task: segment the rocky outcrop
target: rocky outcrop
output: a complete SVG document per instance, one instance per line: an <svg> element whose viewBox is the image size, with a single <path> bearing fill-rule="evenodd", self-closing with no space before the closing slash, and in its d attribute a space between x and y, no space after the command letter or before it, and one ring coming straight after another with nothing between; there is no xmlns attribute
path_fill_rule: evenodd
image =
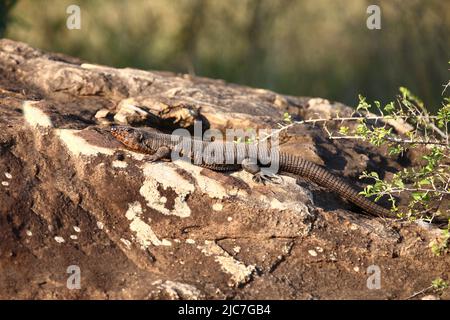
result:
<svg viewBox="0 0 450 320"><path fill-rule="evenodd" d="M223 299L404 298L428 286L435 277L449 277L449 257L434 257L428 247L429 241L438 235L438 230L414 224L366 217L357 209L322 188L286 176L282 184L257 185L246 172L218 173L179 161L151 163L143 161L143 155L128 151L110 136L108 129L113 122L152 127L167 132L180 128L193 129L194 122L200 120L204 129L249 128L274 128L287 111L297 119L350 113L351 108L325 100L285 96L270 91L228 84L223 81L170 73L114 68L84 63L74 58L39 51L21 43L3 39L0 46L0 298L56 298ZM283 137L283 149L325 166L358 186L358 174L364 170L376 170L386 178L402 167L398 161L386 158L377 150L361 142L328 141L320 127L297 126ZM381 288L368 289L367 282L374 264L381 271ZM79 270L81 286L74 288L66 285L73 280L73 270Z"/></svg>

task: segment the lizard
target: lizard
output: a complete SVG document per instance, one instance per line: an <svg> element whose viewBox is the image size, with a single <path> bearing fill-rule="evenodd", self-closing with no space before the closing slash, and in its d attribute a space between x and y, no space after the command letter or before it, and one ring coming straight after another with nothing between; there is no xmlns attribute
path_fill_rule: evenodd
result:
<svg viewBox="0 0 450 320"><path fill-rule="evenodd" d="M216 171L234 171L242 169L252 174L255 181L261 183L269 181L277 183L278 175L264 169L268 166L267 159L263 159L266 164L262 165L260 159L250 158L250 150L258 150L258 143L251 144L239 142L205 141L187 137L147 131L129 126L114 126L110 128L111 135L119 141L128 149L142 153L147 154L146 159L151 162L162 160L170 160L173 153L183 156L188 160L196 160L194 164ZM278 173L289 173L301 177L335 193L353 203L370 215L395 218L396 214L361 195L348 183L341 178L333 174L323 167L293 154L277 151L272 154L278 162ZM204 154L207 149L212 150L220 150L224 153L222 159L231 159L232 162L219 161L211 154ZM199 148L189 148L196 143Z"/></svg>

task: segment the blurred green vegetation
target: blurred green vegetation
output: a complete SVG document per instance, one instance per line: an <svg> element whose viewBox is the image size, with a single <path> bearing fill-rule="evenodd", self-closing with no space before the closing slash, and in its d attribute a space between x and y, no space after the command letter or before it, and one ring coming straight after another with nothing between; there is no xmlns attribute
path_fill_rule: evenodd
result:
<svg viewBox="0 0 450 320"><path fill-rule="evenodd" d="M15 0L0 0L0 37L5 33L6 27L10 20L9 14L11 10L14 6L17 1Z"/></svg>
<svg viewBox="0 0 450 320"><path fill-rule="evenodd" d="M450 57L450 1L438 0L385 0L381 1L367 0L338 1L328 0L226 0L133 0L129 1L111 0L41 0L35 1L19 0L11 12L6 37L26 42L37 47L80 57L91 62L121 67L187 72L208 77L225 79L230 82L271 89L282 93L307 96L317 96L355 105L359 92L372 100L377 99L386 102L392 100L399 86L405 86L425 101L430 110L436 110L441 104L442 85L449 80L448 62ZM66 25L66 7L71 4L78 4L81 8L82 30L67 30ZM380 5L382 13L382 30L370 30L366 28L367 8L371 3ZM5 21L5 13L0 16L0 22ZM12 1L0 0L4 4Z"/></svg>

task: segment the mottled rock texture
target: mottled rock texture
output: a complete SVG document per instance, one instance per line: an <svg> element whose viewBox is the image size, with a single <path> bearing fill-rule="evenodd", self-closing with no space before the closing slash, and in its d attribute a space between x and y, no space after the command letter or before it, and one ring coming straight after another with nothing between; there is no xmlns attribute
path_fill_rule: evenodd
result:
<svg viewBox="0 0 450 320"><path fill-rule="evenodd" d="M181 162L146 163L140 154L127 151L107 131L113 122L152 127L167 132L180 128L192 129L195 120L202 120L203 129L250 128L274 128L286 112L299 119L352 113L350 108L326 100L294 97L194 76L132 69L120 69L84 63L75 58L39 51L25 44L4 39L0 44L0 298L53 299L114 299L118 298L157 299L313 299L348 298L401 299L429 286L434 277L449 277L450 258L433 256L427 244L439 234L435 228L426 229L415 224L368 217L335 195L307 182L286 176L282 185L256 185L246 172L219 173ZM357 186L363 187L357 176L364 170L376 170L386 179L402 167L403 159L388 159L382 152L362 142L330 141L320 126L296 126L282 137L283 149L325 166ZM367 267L378 265L381 272L381 289L367 289ZM77 265L81 272L81 289L67 289L67 267Z"/></svg>

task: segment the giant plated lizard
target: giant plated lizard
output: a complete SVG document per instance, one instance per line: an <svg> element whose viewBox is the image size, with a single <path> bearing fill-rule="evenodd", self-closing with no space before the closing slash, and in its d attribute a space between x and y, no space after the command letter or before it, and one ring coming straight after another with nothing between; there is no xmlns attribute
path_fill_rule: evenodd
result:
<svg viewBox="0 0 450 320"><path fill-rule="evenodd" d="M273 181L278 177L265 170L260 161L250 157L250 149L259 148L257 144L240 143L215 141L211 142L194 139L190 137L178 136L154 132L150 132L127 126L111 126L111 134L129 149L149 155L146 160L153 161L170 158L173 150L190 160L201 159L194 164L217 171L231 171L243 169L252 174L255 181L262 182L269 180ZM395 217L395 213L384 208L361 195L348 183L331 173L321 166L297 156L282 152L275 152L278 168L278 172L290 173L311 181L337 194L355 204L372 216ZM221 161L205 152L207 150L221 150L223 156ZM223 160L231 158L232 163ZM197 148L191 148L197 142Z"/></svg>

